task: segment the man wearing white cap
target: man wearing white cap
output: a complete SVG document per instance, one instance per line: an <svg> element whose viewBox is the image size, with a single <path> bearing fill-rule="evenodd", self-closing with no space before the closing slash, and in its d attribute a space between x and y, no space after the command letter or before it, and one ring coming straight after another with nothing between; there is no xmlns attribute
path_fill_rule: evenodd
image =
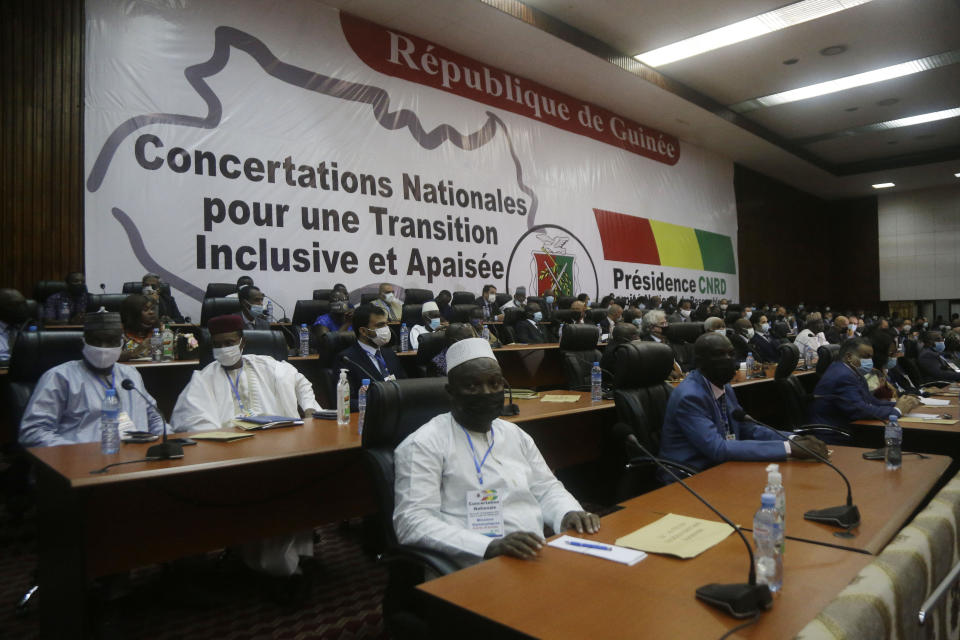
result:
<svg viewBox="0 0 960 640"><path fill-rule="evenodd" d="M446 354L449 382L446 388L451 398L452 412L437 416L406 438L395 450L395 499L394 524L399 542L440 550L463 567L500 554L524 559L536 557L542 546L545 521L557 532L569 529L593 534L599 530L599 517L586 511L551 473L531 437L514 424L497 418L503 403L504 378L488 343L482 338L470 338L452 344Z"/></svg>
<svg viewBox="0 0 960 640"><path fill-rule="evenodd" d="M419 338L422 334L437 331L449 323L441 317L438 304L433 300L425 302L422 306L422 323L413 326L409 333L411 349L418 350Z"/></svg>

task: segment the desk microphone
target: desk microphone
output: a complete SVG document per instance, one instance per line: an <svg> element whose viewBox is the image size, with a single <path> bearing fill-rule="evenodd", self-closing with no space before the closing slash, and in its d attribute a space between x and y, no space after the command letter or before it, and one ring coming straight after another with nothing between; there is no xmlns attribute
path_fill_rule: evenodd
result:
<svg viewBox="0 0 960 640"><path fill-rule="evenodd" d="M162 414L154 402L136 387L132 380L125 378L121 384L122 388L129 391L132 390L142 397L147 404L155 409L160 416L163 422L163 429L162 442L152 446L146 451L146 458L165 459L183 458L183 448L181 444L167 440L167 424Z"/></svg>
<svg viewBox="0 0 960 640"><path fill-rule="evenodd" d="M696 598L737 618L745 618L758 615L762 610L772 608L772 597L768 586L764 584L757 584L754 554L751 547L739 527L690 487L665 464L658 458L652 455L638 440L628 425L624 423L619 423L613 427L613 437L626 441L630 448L640 451L643 455L672 477L689 492L736 531L746 547L750 558L748 583L726 584L711 583L700 587L696 590Z"/></svg>
<svg viewBox="0 0 960 640"><path fill-rule="evenodd" d="M835 525L849 530L859 525L861 519L858 507L852 503L852 490L848 478L824 456L820 455L796 441L789 438L776 429L751 417L740 408L731 413L733 418L739 421L748 421L760 426L764 427L786 441L808 453L834 470L843 478L847 489L846 504L840 506L808 511L804 514L804 518L812 521Z"/></svg>
<svg viewBox="0 0 960 640"><path fill-rule="evenodd" d="M512 387L508 381L504 377L504 384L506 384L509 392L509 402L501 408L500 415L503 416L512 416L519 415L520 411L519 406L513 402Z"/></svg>
<svg viewBox="0 0 960 640"><path fill-rule="evenodd" d="M380 381L384 374L380 373L371 373L369 369L361 364L354 361L347 356L342 356L342 360L358 368L367 373L371 381Z"/></svg>
<svg viewBox="0 0 960 640"><path fill-rule="evenodd" d="M268 300L273 302L280 308L283 316L279 322L289 322L289 318L287 316L286 311L282 304L276 300L264 293L264 297Z"/></svg>

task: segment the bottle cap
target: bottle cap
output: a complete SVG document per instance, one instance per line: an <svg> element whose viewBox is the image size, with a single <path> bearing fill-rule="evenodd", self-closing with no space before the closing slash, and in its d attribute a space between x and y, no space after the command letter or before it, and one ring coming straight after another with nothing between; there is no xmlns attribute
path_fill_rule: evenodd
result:
<svg viewBox="0 0 960 640"><path fill-rule="evenodd" d="M307 327L306 323L302 323L301 326L301 328L305 328Z"/></svg>
<svg viewBox="0 0 960 640"><path fill-rule="evenodd" d="M599 366L599 362L597 361L593 363L593 366Z"/></svg>
<svg viewBox="0 0 960 640"><path fill-rule="evenodd" d="M106 397L116 396L116 389L114 388L108 388L110 389L106 389L105 396Z"/></svg>
<svg viewBox="0 0 960 640"><path fill-rule="evenodd" d="M362 386L368 386L370 383L370 379L365 378L363 379L362 380Z"/></svg>
<svg viewBox="0 0 960 640"><path fill-rule="evenodd" d="M774 494L770 493L763 493L761 499L761 504L763 508L771 508L775 506L776 499Z"/></svg>
<svg viewBox="0 0 960 640"><path fill-rule="evenodd" d="M900 416L896 414L891 414L888 418L889 421L894 421L894 422L898 421L898 420Z"/></svg>

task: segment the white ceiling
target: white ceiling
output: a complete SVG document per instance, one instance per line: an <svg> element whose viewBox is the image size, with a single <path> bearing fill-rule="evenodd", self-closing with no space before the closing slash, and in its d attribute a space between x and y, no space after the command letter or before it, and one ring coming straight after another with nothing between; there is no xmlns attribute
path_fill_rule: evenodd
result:
<svg viewBox="0 0 960 640"><path fill-rule="evenodd" d="M471 57L599 105L713 151L760 172L822 197L833 198L872 194L871 183L893 181L898 191L959 182L952 174L960 172L960 153L948 161L841 177L722 117L576 46L478 0L320 0L327 4L392 28L409 32ZM870 3L699 56L670 64L657 71L723 105L960 48L960 0L875 0ZM526 0L525 4L580 30L622 53L632 55L782 6L785 0ZM866 124L960 106L960 63L955 65L813 99L750 112L742 115L787 142L801 138L838 132ZM934 123L830 139L799 146L827 166L894 157L960 146L960 118ZM847 53L830 57L819 55L819 49L836 44L847 45ZM878 106L877 101L897 97L896 105ZM788 58L798 58L796 65L781 64Z"/></svg>

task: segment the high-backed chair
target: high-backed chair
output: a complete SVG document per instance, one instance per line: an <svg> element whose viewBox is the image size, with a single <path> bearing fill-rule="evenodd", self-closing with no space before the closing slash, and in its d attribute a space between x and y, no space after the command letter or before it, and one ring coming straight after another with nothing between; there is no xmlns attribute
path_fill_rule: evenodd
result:
<svg viewBox="0 0 960 640"><path fill-rule="evenodd" d="M774 382L780 401L781 412L779 416L779 428L793 429L805 424L811 399L794 373L799 361L799 349L794 343L786 343L779 346L780 357L775 371Z"/></svg>
<svg viewBox="0 0 960 640"><path fill-rule="evenodd" d="M437 372L436 367L432 362L433 358L441 352L445 346L446 338L445 332L428 332L421 334L418 340L418 346L416 358L416 364L420 377L435 376Z"/></svg>
<svg viewBox="0 0 960 640"><path fill-rule="evenodd" d="M506 292L496 294L496 305L500 308L509 301L512 297L512 295Z"/></svg>
<svg viewBox="0 0 960 640"><path fill-rule="evenodd" d="M33 292L33 297L41 306L45 303L46 299L55 293L65 291L67 286L64 280L41 280L35 284Z"/></svg>
<svg viewBox="0 0 960 640"><path fill-rule="evenodd" d="M401 319L401 323L406 323L408 328L411 328L415 325L422 323L422 303L410 304L405 302L402 308Z"/></svg>
<svg viewBox="0 0 960 640"><path fill-rule="evenodd" d="M516 342L516 324L524 319L524 310L512 307L504 310L504 318L503 323L500 329L500 340L501 344L511 344Z"/></svg>
<svg viewBox="0 0 960 640"><path fill-rule="evenodd" d="M304 323L311 327L318 317L329 312L330 304L328 300L324 299L314 299L312 300L297 300L295 304L293 316L291 320L294 330Z"/></svg>
<svg viewBox="0 0 960 640"><path fill-rule="evenodd" d="M18 427L37 381L44 372L60 364L81 358L83 346L83 331L24 331L19 334L12 348L9 369L6 378L8 383L5 387L7 411L10 425Z"/></svg>
<svg viewBox="0 0 960 640"><path fill-rule="evenodd" d="M235 283L208 283L205 291L204 298L223 298L229 295L237 292L237 287Z"/></svg>
<svg viewBox="0 0 960 640"><path fill-rule="evenodd" d="M366 304L371 302L379 297L379 293L375 292L371 293L361 293L360 300L361 304Z"/></svg>
<svg viewBox="0 0 960 640"><path fill-rule="evenodd" d="M835 344L827 344L819 347L817 351L818 359L816 367L816 376L818 379L823 376L830 364L837 359L841 345Z"/></svg>
<svg viewBox="0 0 960 640"><path fill-rule="evenodd" d="M745 337L741 335L734 330L728 327L726 330L726 336L731 342L733 346L736 359L741 362L745 361L748 354L753 351ZM755 359L758 360L760 359L755 355Z"/></svg>
<svg viewBox="0 0 960 640"><path fill-rule="evenodd" d="M469 323L472 316L475 310L480 308L475 304L452 304L451 322Z"/></svg>
<svg viewBox="0 0 960 640"><path fill-rule="evenodd" d="M27 319L32 320L39 320L40 318L42 309L37 301L33 299L26 299L26 307Z"/></svg>
<svg viewBox="0 0 960 640"><path fill-rule="evenodd" d="M622 432L633 435L654 456L658 456L666 409L673 387L666 381L673 369L674 353L667 344L637 341L618 345L615 361L614 381L615 387L613 392L618 422L627 426L628 430L615 428L614 433L618 435ZM622 458L626 463L625 471L618 480L617 499L622 499L659 486L652 461L644 456L637 457L638 452L625 435L623 440L613 445L623 452ZM663 461L682 477L693 475L695 471L677 463Z"/></svg>
<svg viewBox="0 0 960 640"><path fill-rule="evenodd" d="M142 292L143 286L142 281L130 281L123 284L121 291L124 294L137 294Z"/></svg>
<svg viewBox="0 0 960 640"><path fill-rule="evenodd" d="M244 330L243 335L245 343L244 354L251 355L266 355L285 362L289 356L289 351L284 333L278 330ZM199 353L199 364L201 368L213 361L212 346L208 330L203 329L201 333L202 338Z"/></svg>
<svg viewBox="0 0 960 640"><path fill-rule="evenodd" d="M333 290L331 289L314 289L312 295L312 300L329 300L330 295Z"/></svg>
<svg viewBox="0 0 960 640"><path fill-rule="evenodd" d="M399 636L404 635L395 626L411 615L414 587L425 579L425 569L441 575L455 571L458 567L451 559L436 551L399 544L393 525L394 499L394 450L406 437L435 416L449 411L449 397L444 388L447 382L445 377L398 380L372 383L369 392L362 436L362 447L377 501L383 553L380 558L388 563L389 577L383 600L383 614L387 626Z"/></svg>
<svg viewBox="0 0 960 640"><path fill-rule="evenodd" d="M456 291L452 293L451 305L476 305L476 295L470 292L460 291Z"/></svg>
<svg viewBox="0 0 960 640"><path fill-rule="evenodd" d="M594 308L587 311L585 315L585 322L594 324L598 324L607 316L608 308Z"/></svg>
<svg viewBox="0 0 960 640"><path fill-rule="evenodd" d="M239 298L223 298L215 297L213 298L205 298L202 303L201 310L201 326L205 327L210 318L217 317L221 315L236 314L240 313L241 309L241 304Z"/></svg>
<svg viewBox="0 0 960 640"><path fill-rule="evenodd" d="M571 324L565 326L560 341L559 348L562 356L564 376L568 389L589 390L591 386L591 370L594 362L599 362L602 354L597 348L598 334L596 326L591 324Z"/></svg>
<svg viewBox="0 0 960 640"><path fill-rule="evenodd" d="M770 332L773 339L780 343L789 342L788 334L790 330L789 326L785 321L773 322Z"/></svg>
<svg viewBox="0 0 960 640"><path fill-rule="evenodd" d="M404 303L410 305L423 303L434 299L434 295L431 290L423 289L409 288L404 290Z"/></svg>
<svg viewBox="0 0 960 640"><path fill-rule="evenodd" d="M318 342L318 365L319 369L317 386L322 390L322 394L330 401L336 398L336 385L339 378L339 372L334 370L338 354L353 345L356 341L356 335L353 331L341 332L335 332L331 331L323 335Z"/></svg>
<svg viewBox="0 0 960 640"><path fill-rule="evenodd" d="M570 296L562 295L557 297L557 301L558 309L562 310L570 308L573 302L578 299L574 296Z"/></svg>
<svg viewBox="0 0 960 640"><path fill-rule="evenodd" d="M111 312L119 312L122 304L129 294L122 293L120 294L88 294L87 312L94 312L98 310L102 307Z"/></svg>
<svg viewBox="0 0 960 640"><path fill-rule="evenodd" d="M684 323L671 323L663 330L674 352L676 360L685 373L695 367L693 345L698 337L704 333L703 322L688 322Z"/></svg>

